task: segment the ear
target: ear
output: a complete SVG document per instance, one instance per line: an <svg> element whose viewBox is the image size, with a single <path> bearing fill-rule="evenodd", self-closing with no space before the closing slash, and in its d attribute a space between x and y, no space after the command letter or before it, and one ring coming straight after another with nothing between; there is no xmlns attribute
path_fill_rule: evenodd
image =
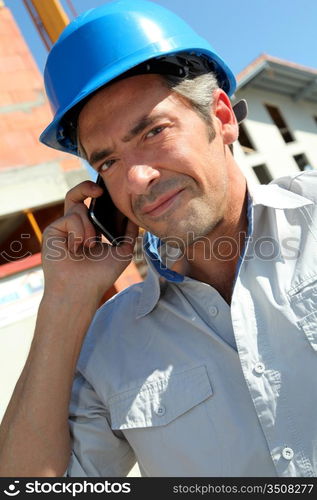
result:
<svg viewBox="0 0 317 500"><path fill-rule="evenodd" d="M228 145L234 142L238 138L239 132L239 128L235 114L232 107L231 102L227 94L221 89L217 89L214 93L213 112L214 116L218 121L220 129L220 132L223 138L224 144Z"/></svg>

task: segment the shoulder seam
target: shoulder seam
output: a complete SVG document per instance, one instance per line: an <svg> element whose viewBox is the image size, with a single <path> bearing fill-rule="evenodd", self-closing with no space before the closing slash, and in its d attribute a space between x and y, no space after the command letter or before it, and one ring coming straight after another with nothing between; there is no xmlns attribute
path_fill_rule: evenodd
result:
<svg viewBox="0 0 317 500"><path fill-rule="evenodd" d="M113 304L122 297L122 296L132 292L135 287L138 286L142 285L143 282L138 282L140 283L137 283L130 285L126 288L117 293L113 296L108 299L105 303L100 306L96 312L102 311L100 310L104 308L104 307L109 306Z"/></svg>
<svg viewBox="0 0 317 500"><path fill-rule="evenodd" d="M299 173L294 175L295 176L290 179L290 183L288 189L289 190L290 190L293 183L296 179L306 173L302 171L300 172Z"/></svg>

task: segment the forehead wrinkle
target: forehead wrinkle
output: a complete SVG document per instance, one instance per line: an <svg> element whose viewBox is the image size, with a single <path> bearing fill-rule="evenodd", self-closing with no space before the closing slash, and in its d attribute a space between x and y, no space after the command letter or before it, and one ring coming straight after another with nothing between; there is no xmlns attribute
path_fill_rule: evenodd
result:
<svg viewBox="0 0 317 500"><path fill-rule="evenodd" d="M113 149L109 148L105 149L99 150L92 152L92 153L88 159L88 162L92 165L93 165L99 161L109 156L113 153Z"/></svg>
<svg viewBox="0 0 317 500"><path fill-rule="evenodd" d="M136 136L156 120L164 116L162 113L155 116L151 116L145 115L138 119L136 123L128 132L122 139L122 142L128 142L132 140ZM105 158L113 154L114 150L113 148L103 148L105 149L93 151L88 160L91 165L92 165Z"/></svg>
<svg viewBox="0 0 317 500"><path fill-rule="evenodd" d="M141 132L149 125L153 122L153 118L152 118L147 115L142 116L137 122L122 139L123 142L128 142Z"/></svg>
<svg viewBox="0 0 317 500"><path fill-rule="evenodd" d="M128 132L122 139L122 142L128 142L131 140L149 125L153 122L153 118L151 118L146 115L139 120L137 122ZM112 154L115 150L111 148L103 148L105 149L93 151L91 155L90 154L89 163L92 165Z"/></svg>

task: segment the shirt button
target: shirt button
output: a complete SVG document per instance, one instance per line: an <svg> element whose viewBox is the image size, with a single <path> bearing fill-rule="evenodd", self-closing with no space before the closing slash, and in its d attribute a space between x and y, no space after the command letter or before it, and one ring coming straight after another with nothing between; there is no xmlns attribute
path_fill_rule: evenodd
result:
<svg viewBox="0 0 317 500"><path fill-rule="evenodd" d="M163 405L161 405L155 409L155 412L157 416L163 416L165 414L166 410L165 406Z"/></svg>
<svg viewBox="0 0 317 500"><path fill-rule="evenodd" d="M254 371L258 374L263 374L263 373L265 370L265 365L261 362L259 362L254 365Z"/></svg>
<svg viewBox="0 0 317 500"><path fill-rule="evenodd" d="M218 312L218 308L215 306L210 306L209 311L210 315L214 317L217 316Z"/></svg>
<svg viewBox="0 0 317 500"><path fill-rule="evenodd" d="M294 456L294 452L291 448L287 447L285 447L282 451L282 456L287 460L292 460L292 459Z"/></svg>

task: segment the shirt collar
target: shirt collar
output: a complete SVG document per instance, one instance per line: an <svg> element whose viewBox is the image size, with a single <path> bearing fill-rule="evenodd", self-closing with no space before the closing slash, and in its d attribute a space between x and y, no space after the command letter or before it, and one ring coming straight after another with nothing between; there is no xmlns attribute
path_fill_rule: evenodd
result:
<svg viewBox="0 0 317 500"><path fill-rule="evenodd" d="M146 233L144 237L143 243L143 247L146 254L155 270L164 278L170 281L177 282L181 282L184 280L184 276L170 269L174 261L176 261L180 255L180 251L177 250L166 244L156 236L151 233Z"/></svg>
<svg viewBox="0 0 317 500"><path fill-rule="evenodd" d="M161 287L163 284L163 278L160 278L159 274L155 268L152 260L145 251L145 257L147 264L147 275L143 283L142 291L136 308L136 318L138 319L142 317L151 312L157 303L160 297L161 291Z"/></svg>
<svg viewBox="0 0 317 500"><path fill-rule="evenodd" d="M142 291L136 311L136 319L144 316L153 310L160 297L162 287L166 284L166 281L181 283L187 278L182 275L170 269L171 264L178 258L178 253L166 245L156 236L148 232L144 234L143 242L143 246L145 257L147 264L147 275L144 281ZM170 251L166 252L167 248Z"/></svg>
<svg viewBox="0 0 317 500"><path fill-rule="evenodd" d="M156 236L151 233L145 233L143 244L145 256L148 267L147 276L144 281L142 291L136 311L136 318L144 316L153 310L160 297L162 287L166 281L174 283L181 283L188 279L190 279L168 268L178 257L177 253L173 253L172 249L166 245ZM247 183L248 195L248 237L253 231L253 208L260 205L270 207L276 209L295 209L313 203L312 201L302 196L288 190L273 182L268 185L263 185Z"/></svg>
<svg viewBox="0 0 317 500"><path fill-rule="evenodd" d="M280 186L273 181L273 182L268 185L264 185L248 183L248 190L254 207L260 205L270 207L276 209L295 209L310 204L314 203L310 200L285 188Z"/></svg>

